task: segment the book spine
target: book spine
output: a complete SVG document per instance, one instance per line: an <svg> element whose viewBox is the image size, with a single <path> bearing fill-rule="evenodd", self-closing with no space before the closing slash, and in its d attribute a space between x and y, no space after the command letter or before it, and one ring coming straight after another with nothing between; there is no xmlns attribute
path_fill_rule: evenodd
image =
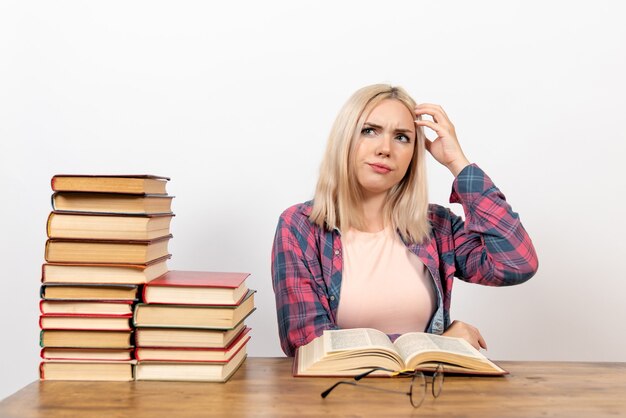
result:
<svg viewBox="0 0 626 418"><path fill-rule="evenodd" d="M42 361L39 366L39 376L41 380L45 380L44 371L44 364L46 364Z"/></svg>
<svg viewBox="0 0 626 418"><path fill-rule="evenodd" d="M56 211L56 202L55 204L56 198L56 193L53 193L51 196L51 204L53 212L55 209Z"/></svg>
<svg viewBox="0 0 626 418"><path fill-rule="evenodd" d="M44 348L44 330L41 330L40 333L40 347Z"/></svg>
<svg viewBox="0 0 626 418"><path fill-rule="evenodd" d="M47 219L46 228L46 232L49 239L51 236L51 223L54 216L54 212L51 212L48 217Z"/></svg>

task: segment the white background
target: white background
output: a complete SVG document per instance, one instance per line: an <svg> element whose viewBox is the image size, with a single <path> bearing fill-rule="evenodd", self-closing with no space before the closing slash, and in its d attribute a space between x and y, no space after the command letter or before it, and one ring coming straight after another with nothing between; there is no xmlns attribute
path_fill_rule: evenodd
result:
<svg viewBox="0 0 626 418"><path fill-rule="evenodd" d="M148 173L170 176L169 193L175 194L171 269L249 271L258 309L248 322L254 329L249 351L252 356L280 356L270 275L270 250L277 218L286 207L311 198L326 138L337 111L355 89L383 81L403 86L420 102L441 103L454 122L467 156L486 170L520 214L541 258L539 273L529 282L518 287L494 289L457 283L454 294L452 316L479 326L489 345L488 357L501 360L559 360L626 361L624 243L624 114L626 110L626 28L622 2L464 1L453 2L381 1L305 2L17 1L0 2L0 167L1 171L0 384L0 400L38 377L38 291L53 173ZM452 177L443 167L429 163L430 201L447 204Z"/></svg>

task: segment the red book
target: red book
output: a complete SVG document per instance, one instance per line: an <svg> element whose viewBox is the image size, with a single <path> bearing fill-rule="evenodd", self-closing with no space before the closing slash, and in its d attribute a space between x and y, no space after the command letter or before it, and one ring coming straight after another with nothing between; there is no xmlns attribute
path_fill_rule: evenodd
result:
<svg viewBox="0 0 626 418"><path fill-rule="evenodd" d="M145 303L158 304L203 305L238 305L244 298L248 290L246 283L249 273L218 272L188 271L172 270L146 284L143 291L143 299Z"/></svg>
<svg viewBox="0 0 626 418"><path fill-rule="evenodd" d="M250 328L246 327L233 342L224 348L191 348L187 347L183 348L163 347L137 347L135 350L135 358L139 361L188 362L220 362L224 363L230 361L249 340L250 338L248 334Z"/></svg>

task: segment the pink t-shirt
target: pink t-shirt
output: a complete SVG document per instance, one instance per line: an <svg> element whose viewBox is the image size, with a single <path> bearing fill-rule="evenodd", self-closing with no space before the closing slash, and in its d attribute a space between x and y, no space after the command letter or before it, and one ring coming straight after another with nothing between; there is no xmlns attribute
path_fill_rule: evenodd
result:
<svg viewBox="0 0 626 418"><path fill-rule="evenodd" d="M400 334L413 331L425 331L435 308L435 296L432 280L427 269L418 257L407 249L396 232L389 227L379 232L371 233L351 229L342 234L343 256L343 265L342 280L337 317L337 324L342 328L374 328L389 334Z"/></svg>

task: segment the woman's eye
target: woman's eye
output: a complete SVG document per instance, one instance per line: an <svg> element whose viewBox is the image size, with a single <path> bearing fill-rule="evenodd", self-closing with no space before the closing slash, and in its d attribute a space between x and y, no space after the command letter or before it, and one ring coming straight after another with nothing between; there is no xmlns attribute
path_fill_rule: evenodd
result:
<svg viewBox="0 0 626 418"><path fill-rule="evenodd" d="M371 136L375 134L376 133L374 129L369 127L367 128L363 128L361 132L362 135Z"/></svg>
<svg viewBox="0 0 626 418"><path fill-rule="evenodd" d="M410 138L407 136L403 134L401 134L397 136L396 139L401 142L410 143Z"/></svg>

